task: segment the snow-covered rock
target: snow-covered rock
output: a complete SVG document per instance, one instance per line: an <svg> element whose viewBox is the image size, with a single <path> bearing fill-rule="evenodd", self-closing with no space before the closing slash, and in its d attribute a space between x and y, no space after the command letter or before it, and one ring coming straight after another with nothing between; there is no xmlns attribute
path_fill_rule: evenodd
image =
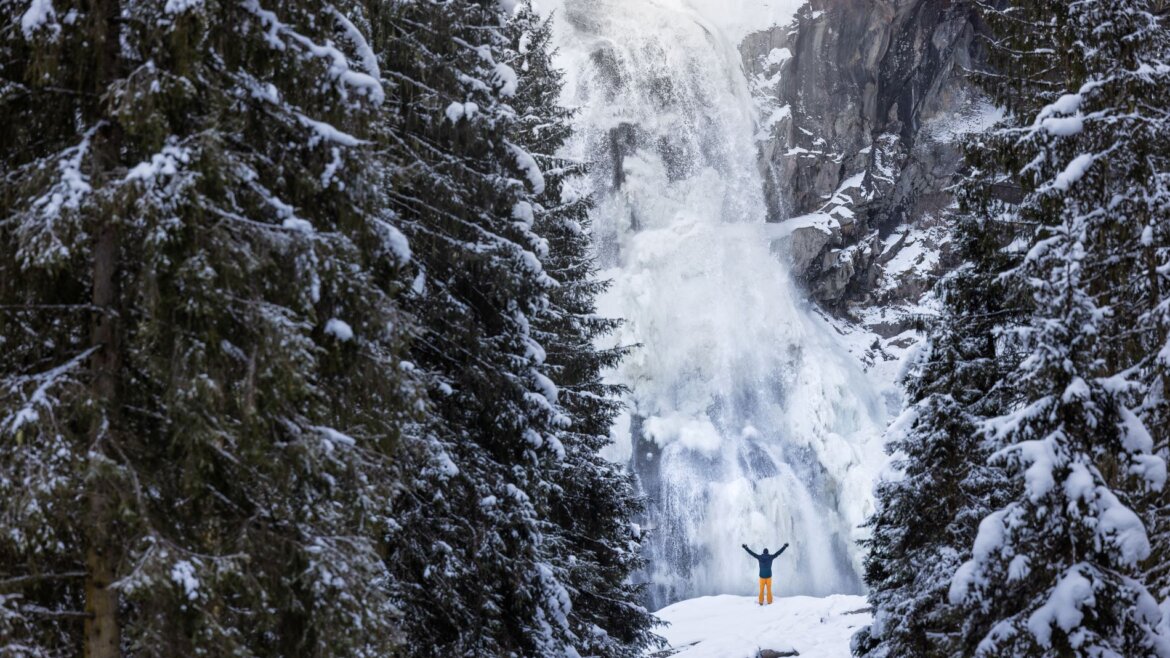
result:
<svg viewBox="0 0 1170 658"><path fill-rule="evenodd" d="M971 67L975 27L961 6L924 0L856 0L849 2L811 0L789 26L761 28L741 41L740 49L762 122L757 139L768 191L769 222L802 226L810 216L832 219L829 233L798 227L780 240L777 250L789 256L793 273L822 307L863 324L869 309L918 306L926 290L948 269L949 229L954 208L951 190L960 166L962 139L1002 118L1003 112L989 103L962 73ZM880 327L866 327L889 339L914 325L916 311L886 314Z"/></svg>
<svg viewBox="0 0 1170 658"><path fill-rule="evenodd" d="M858 629L871 621L868 604L862 596L837 595L821 598L799 596L778 598L772 605L759 606L755 597L722 595L686 600L660 610L657 615L671 625L658 631L669 643L669 649L651 652L652 658L758 658L762 656L799 656L803 658L849 658L850 638ZM778 579L778 586L783 587L783 581Z"/></svg>

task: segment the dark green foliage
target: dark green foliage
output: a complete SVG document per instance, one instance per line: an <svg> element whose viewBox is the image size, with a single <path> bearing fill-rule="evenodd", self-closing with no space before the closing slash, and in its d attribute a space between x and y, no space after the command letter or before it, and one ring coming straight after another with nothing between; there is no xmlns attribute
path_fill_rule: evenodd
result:
<svg viewBox="0 0 1170 658"><path fill-rule="evenodd" d="M421 320L411 359L431 378L433 413L406 444L407 489L394 508L400 523L388 561L395 573L398 600L411 612L402 624L409 655L561 655L574 650L584 655L637 655L650 639L651 616L635 604L639 589L622 581L639 565L637 540L628 520L640 506L627 476L598 456L617 405L599 373L622 356L620 351L596 352L591 339L612 329L614 322L593 317L593 298L600 290L589 255L588 199L564 199L563 182L582 170L553 156L570 134L570 113L558 106L560 75L551 68L547 28L527 9L505 20L494 3L455 1L434 4L404 4L391 8L377 41L386 69L394 71L398 83L391 95L394 152L403 164L390 198L414 250L415 281L405 305Z"/></svg>
<svg viewBox="0 0 1170 658"><path fill-rule="evenodd" d="M625 470L601 457L600 451L610 443L609 430L621 409L619 388L602 382L602 372L617 365L627 350L595 348L596 340L617 329L618 321L597 316L594 301L608 285L597 279L590 237L590 200L572 188L588 173L583 165L556 157L571 135L573 112L558 105L563 74L552 66L551 19L541 19L527 3L520 9L512 25L516 59L511 63L531 81L520 89L515 105L520 117L517 141L536 157L545 173L545 189L532 206L535 231L549 244L544 270L559 284L549 293L549 305L533 324L534 333L544 349L551 376L558 385L558 400L569 421L556 433L565 455L554 463L551 484L540 504L549 516L550 559L572 596L573 608L569 619L581 656L640 656L644 647L652 643L654 619L640 604L643 586L631 584L630 577L642 566L639 531L629 521L643 509L631 476Z"/></svg>
<svg viewBox="0 0 1170 658"><path fill-rule="evenodd" d="M1168 215L1164 179L1168 170L1163 104L1170 87L1167 34L1151 3L1136 1L979 4L993 35L987 48L993 71L977 76L995 101L1017 113L1012 122L972 142L967 161L976 169L961 198L975 218L964 223L962 253L971 266L959 276L973 275L975 298L948 288L944 317L927 346L928 362L942 346L985 345L980 351L961 350L932 376L927 368L914 375L912 393L930 389L940 382L958 382L959 390L921 412L908 440L900 440L907 480L882 486L868 575L878 613L874 631L859 636L858 648L872 655L1168 655L1170 645L1153 629L1158 616L1137 561L1166 552L1164 535L1154 534L1152 548L1134 510L1155 526L1163 520L1165 464L1150 449L1166 446L1162 378L1165 367L1164 264L1161 235ZM947 536L919 530L931 512L914 505L910 490L929 501L948 500L935 484L964 487L979 470L1011 481L947 506L942 522ZM903 551L924 534L943 566L915 571ZM954 448L967 454L957 461L938 458ZM984 308L972 317L970 299L985 299ZM975 536L974 521L986 514Z"/></svg>
<svg viewBox="0 0 1170 658"><path fill-rule="evenodd" d="M394 301L404 284L398 273L409 255L381 200L388 165L368 143L383 93L373 71L365 71L352 23L363 20L360 6L306 1L267 11L258 3L55 3L46 23L27 31L5 26L3 65L5 124L0 270L1 478L3 579L29 578L36 584L4 604L3 633L28 644L28 655L75 655L78 639L82 578L57 576L85 570L87 546L108 559L121 596L122 649L137 655L385 655L393 646L394 617L381 558L394 482L388 476L401 427L414 416L419 393L399 365L410 321ZM98 313L115 316L114 341L95 344L87 326ZM90 298L112 282L113 304L95 309ZM117 368L88 371L105 354Z"/></svg>
<svg viewBox="0 0 1170 658"><path fill-rule="evenodd" d="M946 600L953 573L968 557L979 521L1004 500L1011 490L1002 469L985 463L991 449L982 439L979 423L1009 406L1015 394L1004 376L1016 361L1010 341L1002 340L1001 330L1019 320L1021 312L995 275L1003 269L1002 236L974 217L963 215L957 228L960 255L967 264L939 285L944 304L943 315L933 327L906 380L909 407L887 432L889 450L902 477L877 484L878 510L868 523L873 534L866 542L865 578L875 610L875 623L854 638L854 654L861 656L961 656L960 631L967 620Z"/></svg>
<svg viewBox="0 0 1170 658"><path fill-rule="evenodd" d="M617 323L595 316L593 299L603 290L590 257L589 199L568 189L585 168L555 157L571 134L571 113L557 105L562 76L551 65L549 26L526 7L510 16L494 1L359 2L226 0L0 2L0 108L0 426L0 654L25 656L206 655L222 656L641 655L654 623L628 578L640 566L638 530L628 520L642 508L627 473L601 458L620 392L600 379L625 353L592 346Z"/></svg>

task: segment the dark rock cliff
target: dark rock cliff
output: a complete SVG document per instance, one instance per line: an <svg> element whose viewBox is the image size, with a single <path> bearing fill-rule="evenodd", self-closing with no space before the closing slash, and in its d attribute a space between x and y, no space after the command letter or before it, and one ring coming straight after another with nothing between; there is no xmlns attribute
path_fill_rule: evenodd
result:
<svg viewBox="0 0 1170 658"><path fill-rule="evenodd" d="M816 302L834 314L848 317L888 339L912 327L924 294L947 266L948 212L954 208L950 192L961 164L961 141L966 134L984 129L1000 116L967 80L976 35L968 4L953 0L812 0L800 12L794 24L751 34L740 46L748 78L761 111L760 162L768 187L770 221L778 224L775 247L786 256Z"/></svg>

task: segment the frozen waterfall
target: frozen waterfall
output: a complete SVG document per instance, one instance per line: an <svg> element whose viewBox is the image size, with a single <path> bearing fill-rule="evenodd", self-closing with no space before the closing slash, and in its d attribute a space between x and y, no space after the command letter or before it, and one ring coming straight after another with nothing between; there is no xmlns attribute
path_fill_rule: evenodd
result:
<svg viewBox="0 0 1170 658"><path fill-rule="evenodd" d="M756 117L735 46L721 31L717 16L708 16L684 0L566 0L558 10L562 67L569 73L568 103L581 109L575 155L596 163L587 185L597 200L593 228L605 277L614 282L599 311L628 320L615 342L641 345L611 378L630 387L629 414L618 422L613 458L629 462L651 502L646 521L652 604L658 605L699 595L749 592L754 585L754 563L739 546L745 542L757 549L792 545L776 566L779 593L819 595L860 592L858 526L870 510L872 480L881 462L879 438L884 412L859 366L838 342L833 329L809 310L780 259L771 250L754 138Z"/></svg>

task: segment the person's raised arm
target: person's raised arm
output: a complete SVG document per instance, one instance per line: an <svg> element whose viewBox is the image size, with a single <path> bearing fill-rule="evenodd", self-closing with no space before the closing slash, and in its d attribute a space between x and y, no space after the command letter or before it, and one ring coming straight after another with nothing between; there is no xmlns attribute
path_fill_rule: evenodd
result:
<svg viewBox="0 0 1170 658"><path fill-rule="evenodd" d="M774 554L777 555L777 556L781 554L786 550L789 545L790 544L786 543Z"/></svg>
<svg viewBox="0 0 1170 658"><path fill-rule="evenodd" d="M747 553L751 555L753 557L758 559L759 555L751 551L746 544L741 545Z"/></svg>

